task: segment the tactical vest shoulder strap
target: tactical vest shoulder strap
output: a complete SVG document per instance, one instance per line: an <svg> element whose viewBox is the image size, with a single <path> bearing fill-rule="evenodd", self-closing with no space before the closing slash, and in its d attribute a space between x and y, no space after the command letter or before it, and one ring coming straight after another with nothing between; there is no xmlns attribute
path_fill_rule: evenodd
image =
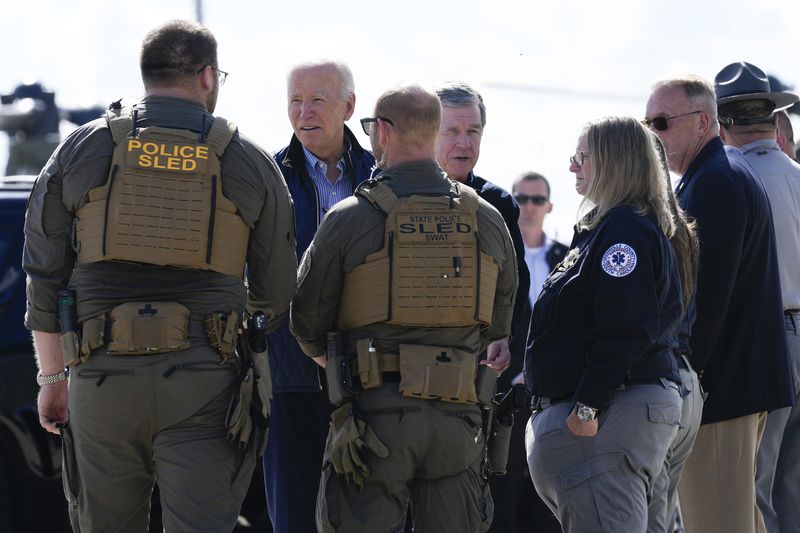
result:
<svg viewBox="0 0 800 533"><path fill-rule="evenodd" d="M213 123L206 136L207 143L212 147L218 157L221 157L227 146L237 131L237 126L233 123L221 117L214 117Z"/></svg>
<svg viewBox="0 0 800 533"><path fill-rule="evenodd" d="M368 200L377 209L387 215L391 212L398 200L398 198L391 189L390 187L382 183L377 183L364 186L358 188L357 193Z"/></svg>
<svg viewBox="0 0 800 533"><path fill-rule="evenodd" d="M463 208L477 213L479 202L479 196L475 190L467 185L456 182L454 182L454 189L459 198L459 201Z"/></svg>
<svg viewBox="0 0 800 533"><path fill-rule="evenodd" d="M111 133L114 144L117 145L127 137L132 128L132 120L129 109L125 108L119 109L111 109L106 111L106 120Z"/></svg>

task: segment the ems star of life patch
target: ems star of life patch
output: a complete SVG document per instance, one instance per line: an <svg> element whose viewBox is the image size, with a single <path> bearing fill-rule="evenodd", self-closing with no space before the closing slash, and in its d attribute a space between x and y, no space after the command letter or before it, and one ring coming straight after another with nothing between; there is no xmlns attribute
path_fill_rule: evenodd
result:
<svg viewBox="0 0 800 533"><path fill-rule="evenodd" d="M637 263L637 257L633 248L626 244L622 243L618 243L610 247L604 254L602 260L602 269L608 274L614 277L624 277L631 273L634 269Z"/></svg>

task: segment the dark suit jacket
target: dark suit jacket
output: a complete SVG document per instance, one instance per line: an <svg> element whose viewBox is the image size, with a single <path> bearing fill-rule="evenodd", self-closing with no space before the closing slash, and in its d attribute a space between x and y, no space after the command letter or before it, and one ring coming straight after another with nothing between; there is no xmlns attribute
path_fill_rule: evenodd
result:
<svg viewBox="0 0 800 533"><path fill-rule="evenodd" d="M715 138L704 147L692 162L677 187L676 192L681 206L697 221L700 244L700 262L695 303L696 320L691 331L691 361L696 370L702 373L701 384L709 395L704 406L702 424L718 422L794 404L794 393L785 335L775 239L770 206L765 192L737 149L724 147L721 139Z"/></svg>
<svg viewBox="0 0 800 533"><path fill-rule="evenodd" d="M513 341L519 326L524 309L524 305L528 298L530 278L525 259L525 249L518 223L519 213L519 207L513 196L502 188L476 175L472 172L465 184L476 190L479 196L498 210L505 222L510 234L515 251L519 283L516 294L511 330Z"/></svg>

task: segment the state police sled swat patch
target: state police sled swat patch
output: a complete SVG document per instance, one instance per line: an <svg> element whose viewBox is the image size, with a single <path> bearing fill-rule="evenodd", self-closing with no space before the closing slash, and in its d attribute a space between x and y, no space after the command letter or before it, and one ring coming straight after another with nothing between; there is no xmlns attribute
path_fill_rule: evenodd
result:
<svg viewBox="0 0 800 533"><path fill-rule="evenodd" d="M610 247L604 254L602 260L602 269L608 274L614 277L624 277L631 273L634 269L637 263L637 257L635 252L632 247L622 243L618 243Z"/></svg>

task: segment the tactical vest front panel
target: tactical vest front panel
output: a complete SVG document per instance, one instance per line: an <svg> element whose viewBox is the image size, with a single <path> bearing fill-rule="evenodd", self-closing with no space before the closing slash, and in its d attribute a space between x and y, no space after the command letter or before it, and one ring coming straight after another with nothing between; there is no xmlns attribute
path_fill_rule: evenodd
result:
<svg viewBox="0 0 800 533"><path fill-rule="evenodd" d="M105 185L89 191L88 202L77 211L78 264L100 261L118 260L214 271L237 276L243 274L250 228L237 214L235 205L223 195L220 174L220 157L235 131L224 119L216 118L206 139L198 139L199 134L184 130L150 127L138 130L130 126L131 135L116 139L122 127L115 120L133 125L129 117L109 120L116 143L109 177Z"/></svg>
<svg viewBox="0 0 800 533"><path fill-rule="evenodd" d="M360 194L376 201L386 213L384 248L366 258L364 263L346 274L337 321L340 328L346 330L378 322L411 327L457 327L491 323L494 297L499 269L491 256L480 252L477 219L477 196L472 191L455 196L396 198L387 186L379 185Z"/></svg>

